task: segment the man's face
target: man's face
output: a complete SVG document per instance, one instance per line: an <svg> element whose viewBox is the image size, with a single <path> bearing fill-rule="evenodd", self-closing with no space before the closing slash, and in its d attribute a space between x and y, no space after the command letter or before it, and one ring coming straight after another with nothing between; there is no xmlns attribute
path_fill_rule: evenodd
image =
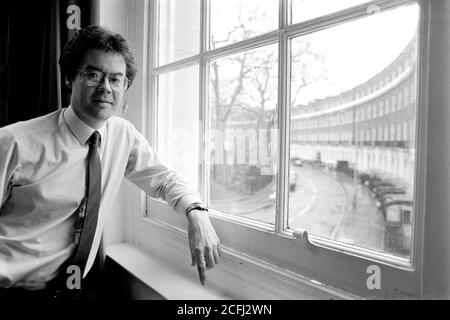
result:
<svg viewBox="0 0 450 320"><path fill-rule="evenodd" d="M108 52L97 50L89 50L86 53L79 69L91 71L100 71L108 73L108 75L102 79L98 85L93 87L88 86L80 82L81 72L78 72L72 82L72 86L71 103L78 117L94 129L101 127L105 121L115 114L119 106L121 106L124 92L113 91L109 82L109 74L122 75L126 76L126 64L122 55L114 52Z"/></svg>

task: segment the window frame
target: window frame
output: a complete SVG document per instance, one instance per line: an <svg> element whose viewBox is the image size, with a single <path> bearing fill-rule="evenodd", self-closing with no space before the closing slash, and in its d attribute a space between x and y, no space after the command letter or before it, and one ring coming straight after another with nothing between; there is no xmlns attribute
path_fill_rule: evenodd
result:
<svg viewBox="0 0 450 320"><path fill-rule="evenodd" d="M200 135L200 145L202 149L206 148L208 120L208 89L209 74L207 65L211 60L269 44L278 43L279 57L278 119L279 137L279 149L277 189L279 193L276 206L277 216L274 228L264 223L230 215L211 210L211 219L225 247L268 262L276 266L325 284L340 288L363 297L408 298L421 296L421 265L423 233L425 186L416 182L423 181L425 173L426 148L425 141L427 130L426 122L427 112L425 107L427 95L427 58L428 42L427 35L429 2L418 0L385 0L371 1L345 10L293 25L288 24L290 0L279 0L279 29L259 36L210 51L204 51L209 45L207 34L208 19L201 19L200 30L200 54L159 67L155 66L156 39L154 31L158 23L157 12L157 0L150 0L148 24L149 31L148 64L148 86L147 99L149 103L146 126L149 140L157 147L157 85L156 77L160 74L199 64L199 102L200 120L203 126ZM411 263L397 259L392 260L389 255L376 253L369 250L359 249L329 240L318 238L301 231L290 231L284 230L287 225L288 181L289 155L289 138L290 108L286 108L289 100L289 39L305 34L323 29L364 16L369 5L379 5L382 10L415 2L420 6L417 55L417 69L416 100L417 98L415 143L419 151L416 157L415 182L415 198L413 222L413 250L411 256ZM185 217L169 214L170 209L162 201L147 198L145 211L151 215L144 214L143 221L158 221L175 230L186 230ZM381 290L371 290L367 288L366 283L368 277L367 268L374 264L379 266L383 277ZM208 166L207 152L199 151L203 161L200 166L199 175L199 190L204 199L208 199L207 188L209 175L203 174ZM208 16L208 0L201 0L202 16Z"/></svg>

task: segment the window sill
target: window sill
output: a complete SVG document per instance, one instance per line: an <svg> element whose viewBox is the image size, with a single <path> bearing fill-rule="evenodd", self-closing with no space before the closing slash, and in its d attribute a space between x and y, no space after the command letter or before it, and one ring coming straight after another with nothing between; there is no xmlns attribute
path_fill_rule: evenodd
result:
<svg viewBox="0 0 450 320"><path fill-rule="evenodd" d="M107 247L107 255L147 286L168 299L205 300L222 299L233 299L246 300L250 299L265 300L296 300L360 299L362 298L349 293L306 278L291 272L223 246L221 262L212 269L208 270L206 275L207 281L205 286L200 285L196 268L190 266L190 255L187 243L187 234L179 229L149 218L141 218L138 230L139 237L135 245L127 243L114 244Z"/></svg>
<svg viewBox="0 0 450 320"><path fill-rule="evenodd" d="M107 256L113 260L150 288L165 298L171 300L223 300L228 298L215 292L207 287L203 287L199 284L195 283L194 280L184 275L168 263L156 258L151 257L150 255L131 244L125 243L108 245L106 252Z"/></svg>

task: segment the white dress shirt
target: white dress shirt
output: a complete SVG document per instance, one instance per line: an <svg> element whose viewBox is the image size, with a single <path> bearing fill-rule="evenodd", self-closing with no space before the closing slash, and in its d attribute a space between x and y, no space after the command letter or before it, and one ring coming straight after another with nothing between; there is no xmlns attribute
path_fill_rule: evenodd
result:
<svg viewBox="0 0 450 320"><path fill-rule="evenodd" d="M77 217L76 212L86 192L85 182L88 147L87 141L94 130L77 117L71 106L45 116L0 128L0 287L24 287L30 289L39 289L56 276L60 265L74 253L74 227ZM155 151L149 145L147 141L130 122L119 117L112 117L98 130L101 136L101 143L99 151L102 167L102 193L97 228L85 272L87 273L92 265L101 239L101 232L124 176L152 197L164 199L173 208L180 213L184 214L186 207L194 202L201 202L199 194L191 188L189 184L160 161Z"/></svg>

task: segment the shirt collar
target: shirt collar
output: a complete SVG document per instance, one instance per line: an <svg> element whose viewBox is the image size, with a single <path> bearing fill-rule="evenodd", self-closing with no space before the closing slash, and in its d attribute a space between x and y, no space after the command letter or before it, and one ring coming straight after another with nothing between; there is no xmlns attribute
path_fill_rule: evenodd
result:
<svg viewBox="0 0 450 320"><path fill-rule="evenodd" d="M91 127L84 122L78 117L74 111L72 106L70 104L69 107L64 110L63 115L65 121L71 132L77 139L81 145L85 145L93 133L94 131L98 131L101 137L100 146L103 142L105 137L105 132L106 128L105 123L103 126L96 130Z"/></svg>

